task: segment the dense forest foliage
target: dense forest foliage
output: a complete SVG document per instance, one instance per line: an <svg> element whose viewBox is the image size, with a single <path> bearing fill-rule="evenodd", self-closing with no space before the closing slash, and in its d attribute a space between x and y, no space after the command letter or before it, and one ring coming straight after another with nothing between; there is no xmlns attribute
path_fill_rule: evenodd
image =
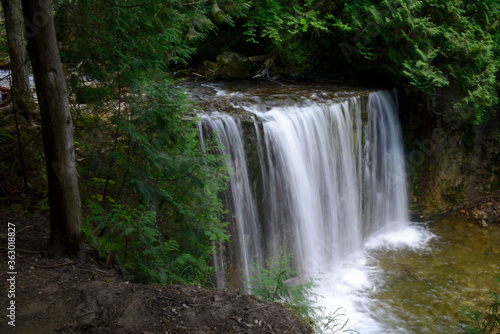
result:
<svg viewBox="0 0 500 334"><path fill-rule="evenodd" d="M435 98L445 96L454 107L453 112L469 123L486 122L498 107L500 51L500 3L495 0L354 0L350 1L294 0L145 1L138 0L97 1L93 0L60 0L53 3L53 13L61 57L68 85L75 132L75 143L84 218L82 228L92 249L108 261L117 262L126 273L136 280L144 282L210 284L213 268L209 266L216 242L228 239L221 195L225 190L228 174L223 157L216 154L217 142L211 142L208 151L202 152L197 139L196 107L175 78L177 73L188 67L199 67L226 51L238 52L245 56L264 56L267 71L285 79L328 77L374 84L390 83L422 92L430 109ZM0 129L0 165L2 200L11 205L16 203L15 185L23 176L28 179L20 191L39 191L34 203L38 211L46 209L42 172L45 167L36 129L26 126L16 133L11 126ZM3 22L0 37L0 64L7 65L8 47Z"/></svg>
<svg viewBox="0 0 500 334"><path fill-rule="evenodd" d="M456 107L455 111L468 122L477 123L487 120L498 105L498 91L500 39L500 4L496 1L462 1L357 0L353 1L257 1L252 3L251 10L231 28L221 26L200 49L215 47L214 53L226 48L250 55L257 52L265 52L273 58L277 72L294 77L312 76L318 73L354 77L359 81L380 84L386 82L412 87L426 94L428 102L448 92L450 103Z"/></svg>

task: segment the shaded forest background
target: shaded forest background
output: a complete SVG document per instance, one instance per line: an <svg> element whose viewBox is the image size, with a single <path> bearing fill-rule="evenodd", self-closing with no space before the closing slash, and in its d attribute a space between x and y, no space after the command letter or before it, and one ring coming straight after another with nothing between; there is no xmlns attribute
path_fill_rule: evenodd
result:
<svg viewBox="0 0 500 334"><path fill-rule="evenodd" d="M201 150L197 137L197 104L190 100L179 79L190 68L201 68L217 75L216 57L226 51L240 53L248 66L248 77L263 80L333 79L339 82L378 86L399 86L419 106L421 112L438 121L456 119L465 127L489 124L498 109L500 50L500 5L498 1L382 0L327 1L323 0L147 1L142 0L110 1L75 0L54 2L51 8L57 34L59 52L63 66L75 135L74 143L84 219L79 223L87 241L85 248L105 262L117 264L127 276L139 282L176 283L211 285L213 269L211 259L217 242L230 239L226 229L225 210L220 196L225 190L229 173L215 141L210 142L206 153ZM39 115L33 102L27 101L32 110L19 114L4 102L0 135L0 196L3 210L34 215L47 213L51 204L47 199L47 171L54 163L45 161ZM8 68L9 49L6 28L2 22L0 37L0 64ZM20 1L2 0L3 8L8 4L21 7ZM491 131L500 145L500 132L494 126ZM59 174L68 166L57 166Z"/></svg>

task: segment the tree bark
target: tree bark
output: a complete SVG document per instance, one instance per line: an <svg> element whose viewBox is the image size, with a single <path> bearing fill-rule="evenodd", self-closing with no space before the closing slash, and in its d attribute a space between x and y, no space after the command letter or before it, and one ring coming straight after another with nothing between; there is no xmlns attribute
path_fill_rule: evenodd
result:
<svg viewBox="0 0 500 334"><path fill-rule="evenodd" d="M72 116L70 112L67 87L59 54L52 12L52 0L22 0L28 43L28 49L32 63L36 87L42 119L42 130L49 190L51 233L51 251L56 255L83 256L83 240L80 228L82 215L75 156Z"/></svg>
<svg viewBox="0 0 500 334"><path fill-rule="evenodd" d="M4 14L6 31L12 77L12 89L11 91L14 110L17 114L25 116L29 123L33 125L31 114L31 107L33 104L33 98L30 90L29 75L25 42L23 18L21 6L21 0L2 0L2 6Z"/></svg>

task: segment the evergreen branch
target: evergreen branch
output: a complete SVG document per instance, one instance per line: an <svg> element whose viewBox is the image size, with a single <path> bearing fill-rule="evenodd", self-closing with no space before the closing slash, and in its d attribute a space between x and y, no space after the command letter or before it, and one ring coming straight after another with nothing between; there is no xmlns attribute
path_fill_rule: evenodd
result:
<svg viewBox="0 0 500 334"><path fill-rule="evenodd" d="M102 0L106 3L114 7L123 8L132 8L143 7L152 3L152 1L146 1L142 3L134 5L119 5L117 0L116 3L114 3L108 0Z"/></svg>

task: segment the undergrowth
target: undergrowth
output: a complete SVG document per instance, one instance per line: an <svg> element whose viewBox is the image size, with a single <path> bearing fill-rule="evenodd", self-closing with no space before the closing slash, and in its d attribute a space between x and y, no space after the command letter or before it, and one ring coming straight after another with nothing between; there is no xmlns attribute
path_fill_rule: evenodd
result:
<svg viewBox="0 0 500 334"><path fill-rule="evenodd" d="M325 307L318 306L318 301L321 297L312 290L318 286L319 277L313 278L297 283L298 273L291 268L292 258L290 254L282 252L279 259L271 258L266 260L266 265L262 266L256 262L252 268L253 275L247 283L250 287L251 293L264 300L280 302L299 318L307 326L315 333L343 333L348 332L359 333L347 326L349 320L343 308L338 308L332 312L328 312Z"/></svg>
<svg viewBox="0 0 500 334"><path fill-rule="evenodd" d="M494 292L490 292L491 302L481 310L478 310L471 307L463 307L460 311L469 319L465 325L465 332L468 334L495 334L500 333L500 293ZM498 281L500 282L500 277L497 277Z"/></svg>
<svg viewBox="0 0 500 334"><path fill-rule="evenodd" d="M114 204L109 211L104 210L100 205L94 202L90 202L89 207L93 213L84 222L82 229L91 246L97 250L99 257L111 261L117 261L125 276L137 282L148 283L171 284L175 283L186 284L199 284L208 280L213 270L208 264L207 259L203 257L197 258L181 250L176 240L166 240L158 228L156 212L150 208L139 205L134 208L126 205Z"/></svg>

